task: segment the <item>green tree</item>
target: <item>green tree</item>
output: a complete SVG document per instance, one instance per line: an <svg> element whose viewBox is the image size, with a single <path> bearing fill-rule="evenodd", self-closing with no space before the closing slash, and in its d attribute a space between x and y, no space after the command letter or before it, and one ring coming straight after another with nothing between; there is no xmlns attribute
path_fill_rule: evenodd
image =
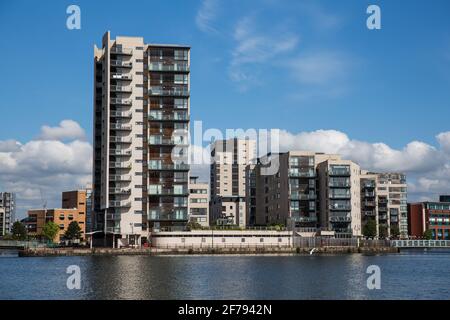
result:
<svg viewBox="0 0 450 320"><path fill-rule="evenodd" d="M81 231L82 231L79 225L76 221L72 221L69 225L68 228L65 233L64 236L66 239L71 240L80 239L81 237Z"/></svg>
<svg viewBox="0 0 450 320"><path fill-rule="evenodd" d="M427 230L423 233L423 238L427 240L431 240L432 238L432 231L429 229Z"/></svg>
<svg viewBox="0 0 450 320"><path fill-rule="evenodd" d="M391 237L394 238L398 238L400 234L400 231L398 226L396 225L394 225L390 227Z"/></svg>
<svg viewBox="0 0 450 320"><path fill-rule="evenodd" d="M387 237L388 235L388 230L386 225L380 225L379 228L379 237L382 238L382 239Z"/></svg>
<svg viewBox="0 0 450 320"><path fill-rule="evenodd" d="M189 230L201 230L202 228L201 224L197 223L199 222L190 221L189 223L188 221L187 228Z"/></svg>
<svg viewBox="0 0 450 320"><path fill-rule="evenodd" d="M17 221L13 223L12 230L12 236L14 240L22 240L22 241L27 239L27 231L26 226L22 223L18 221Z"/></svg>
<svg viewBox="0 0 450 320"><path fill-rule="evenodd" d="M363 235L366 237L372 238L376 236L376 223L374 219L371 219L367 221L363 228Z"/></svg>
<svg viewBox="0 0 450 320"><path fill-rule="evenodd" d="M49 221L44 225L42 233L43 236L52 242L53 242L60 229L58 225L52 221Z"/></svg>

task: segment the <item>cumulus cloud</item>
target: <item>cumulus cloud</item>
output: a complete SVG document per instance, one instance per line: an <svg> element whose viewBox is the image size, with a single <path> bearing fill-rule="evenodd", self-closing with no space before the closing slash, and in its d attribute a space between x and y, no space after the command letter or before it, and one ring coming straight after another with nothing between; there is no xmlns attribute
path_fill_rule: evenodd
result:
<svg viewBox="0 0 450 320"><path fill-rule="evenodd" d="M66 120L61 122L59 127L53 128L44 126L38 140L31 140L23 144L14 140L0 141L0 189L17 193L17 211L20 218L24 217L28 209L42 207L41 192L49 207L61 207L61 191L71 190L83 187L91 181L92 161L92 146L87 142L78 139L84 137L84 133L79 124L71 120ZM60 141L56 138L64 140L72 139L69 141Z"/></svg>
<svg viewBox="0 0 450 320"><path fill-rule="evenodd" d="M59 124L59 126L52 127L45 125L41 127L41 133L38 139L45 140L58 140L81 139L85 139L85 132L78 123L72 120L62 120Z"/></svg>
<svg viewBox="0 0 450 320"><path fill-rule="evenodd" d="M216 33L217 29L212 26L215 19L217 15L219 8L219 4L218 0L203 0L201 4L200 8L197 13L195 20L197 26L202 32L209 33Z"/></svg>

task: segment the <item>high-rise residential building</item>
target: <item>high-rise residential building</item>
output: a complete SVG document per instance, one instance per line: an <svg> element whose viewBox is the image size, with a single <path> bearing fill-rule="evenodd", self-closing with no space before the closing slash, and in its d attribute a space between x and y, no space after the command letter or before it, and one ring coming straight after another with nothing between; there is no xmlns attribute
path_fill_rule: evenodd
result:
<svg viewBox="0 0 450 320"><path fill-rule="evenodd" d="M421 202L408 204L408 234L413 238L423 238L424 234L427 230L431 230L431 239L436 240L450 240L450 199L444 196L440 196L440 201L434 202ZM442 201L447 200L449 201Z"/></svg>
<svg viewBox="0 0 450 320"><path fill-rule="evenodd" d="M6 235L11 232L12 225L15 222L16 198L14 193L6 192L0 192L0 236Z"/></svg>
<svg viewBox="0 0 450 320"><path fill-rule="evenodd" d="M246 166L252 162L256 156L256 141L251 139L242 139L235 138L226 140L218 140L213 143L211 149L212 164L210 173L211 177L210 185L211 199L210 215L212 224L223 223L245 227L247 223L245 196L246 198Z"/></svg>
<svg viewBox="0 0 450 320"><path fill-rule="evenodd" d="M209 184L206 182L202 182L198 181L198 177L190 177L189 190L189 222L197 223L204 227L209 227Z"/></svg>
<svg viewBox="0 0 450 320"><path fill-rule="evenodd" d="M92 223L95 230L102 230L109 238L113 233L115 239L119 238L133 242L145 241L149 232L155 229L172 229L184 227L188 218L188 189L189 167L187 163L190 99L190 47L181 45L161 44L145 44L142 37L117 37L112 40L108 31L103 37L101 48L94 48L94 161L93 198L95 217Z"/></svg>

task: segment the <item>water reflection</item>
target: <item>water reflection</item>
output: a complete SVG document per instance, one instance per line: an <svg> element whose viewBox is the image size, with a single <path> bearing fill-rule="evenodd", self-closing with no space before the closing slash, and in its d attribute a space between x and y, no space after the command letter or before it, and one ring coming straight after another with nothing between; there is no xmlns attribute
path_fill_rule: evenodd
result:
<svg viewBox="0 0 450 320"><path fill-rule="evenodd" d="M320 256L184 256L162 257L138 256L97 257L22 258L12 257L0 259L0 299L365 299L450 298L450 255L413 255L364 256L360 255ZM68 266L73 264L80 265L82 276L82 290L68 290L66 286L67 275L65 271ZM369 290L366 285L367 276L366 269L371 264L379 265L382 272L382 290Z"/></svg>

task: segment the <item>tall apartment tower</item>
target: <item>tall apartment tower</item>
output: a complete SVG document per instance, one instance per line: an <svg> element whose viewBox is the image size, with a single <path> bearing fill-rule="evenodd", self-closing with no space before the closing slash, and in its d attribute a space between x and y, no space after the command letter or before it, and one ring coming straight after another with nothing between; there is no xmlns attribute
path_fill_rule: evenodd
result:
<svg viewBox="0 0 450 320"><path fill-rule="evenodd" d="M0 235L2 236L6 234L11 232L12 225L15 221L15 210L16 206L15 201L15 194L7 192L0 192Z"/></svg>
<svg viewBox="0 0 450 320"><path fill-rule="evenodd" d="M236 138L232 139L215 141L212 145L211 150L212 161L210 174L211 174L210 188L211 198L210 215L212 224L221 223L225 223L244 227L247 225L246 206L246 167L256 158L256 141L249 139L241 139Z"/></svg>
<svg viewBox="0 0 450 320"><path fill-rule="evenodd" d="M92 222L94 229L104 231L107 235L135 242L144 241L150 231L157 229L171 229L184 226L187 221L188 211L188 189L189 167L187 163L188 149L190 78L190 48L182 45L156 44L145 44L142 37L118 37L113 41L108 31L103 37L101 48L94 48L94 155L93 202L95 218Z"/></svg>

